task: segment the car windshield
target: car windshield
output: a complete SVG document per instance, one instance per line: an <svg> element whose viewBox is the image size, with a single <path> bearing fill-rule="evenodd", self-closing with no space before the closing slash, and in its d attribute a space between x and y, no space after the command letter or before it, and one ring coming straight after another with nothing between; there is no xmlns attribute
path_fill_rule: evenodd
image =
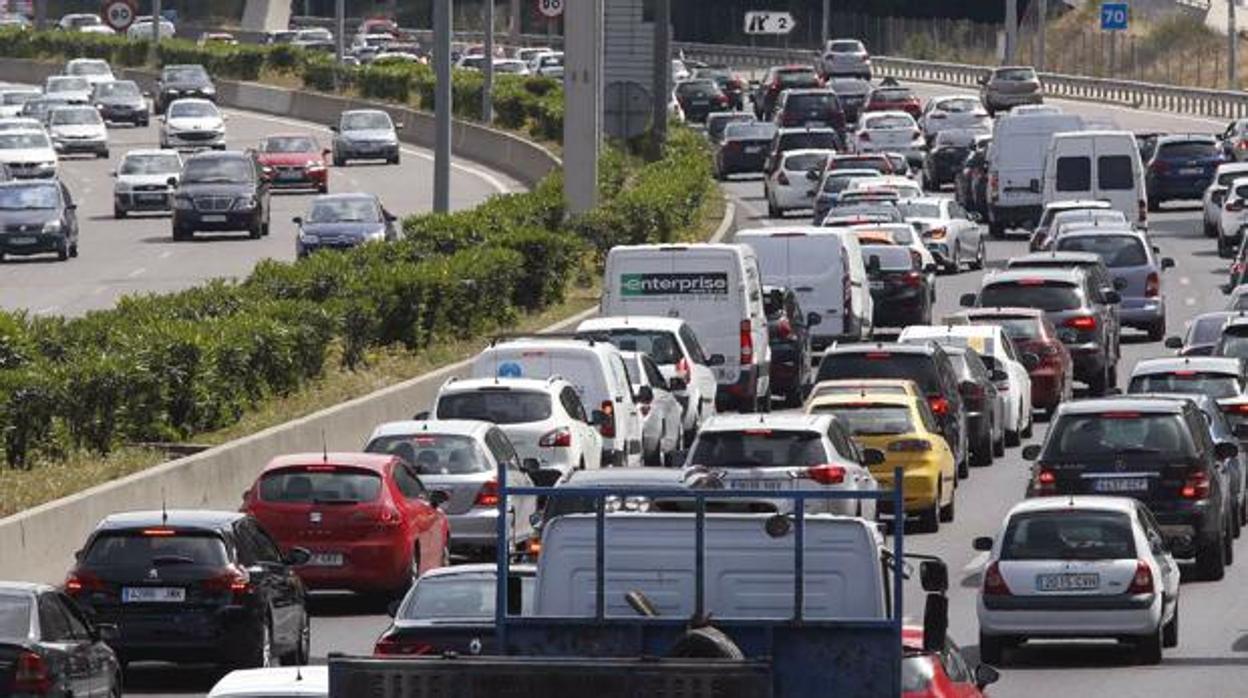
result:
<svg viewBox="0 0 1248 698"><path fill-rule="evenodd" d="M367 470L323 464L319 464L276 470L262 475L258 489L261 500L269 502L299 504L363 503L375 501L380 495L382 484L380 474Z"/></svg>
<svg viewBox="0 0 1248 698"><path fill-rule="evenodd" d="M782 72L777 76L777 80L782 88L802 87L811 86L819 86L819 80L813 70L809 72L803 71L790 71Z"/></svg>
<svg viewBox="0 0 1248 698"><path fill-rule="evenodd" d="M872 94L871 100L890 101L888 102L914 99L914 92L908 88L878 88Z"/></svg>
<svg viewBox="0 0 1248 698"><path fill-rule="evenodd" d="M181 66L166 68L161 77L165 82L184 83L205 83L209 81L209 77L205 69L201 66Z"/></svg>
<svg viewBox="0 0 1248 698"><path fill-rule="evenodd" d="M994 79L1005 81L1028 81L1036 79L1035 71L1030 68L1007 68L997 70L994 75Z"/></svg>
<svg viewBox="0 0 1248 698"><path fill-rule="evenodd" d="M828 158L829 153L803 153L786 156L782 169L792 172L796 171L801 172L818 169L822 169Z"/></svg>
<svg viewBox="0 0 1248 698"><path fill-rule="evenodd" d="M915 125L913 120L909 116L893 115L885 115L867 118L863 127L866 130L892 130L913 129Z"/></svg>
<svg viewBox="0 0 1248 698"><path fill-rule="evenodd" d="M265 139L262 143L260 152L271 153L303 153L316 151L316 144L311 138L300 136L292 136L290 137L273 137Z"/></svg>
<svg viewBox="0 0 1248 698"><path fill-rule="evenodd" d="M1058 239L1057 247L1058 251L1089 252L1099 255L1108 268L1134 267L1148 264L1148 257L1143 243L1135 236L1097 234L1097 235L1065 236Z"/></svg>
<svg viewBox="0 0 1248 698"><path fill-rule="evenodd" d="M1067 415L1059 419L1047 441L1044 459L1051 462L1074 458L1115 458L1125 452L1135 454L1161 455L1173 459L1186 459L1192 457L1194 449L1180 416L1176 414L1144 413L1125 409L1120 411Z"/></svg>
<svg viewBox="0 0 1248 698"><path fill-rule="evenodd" d="M817 431L773 429L764 426L757 429L747 429L740 431L704 431L698 437L689 462L694 465L710 468L807 467L826 463L829 456Z"/></svg>
<svg viewBox="0 0 1248 698"><path fill-rule="evenodd" d="M936 109L949 113L964 113L976 111L979 107L979 102L972 98L954 98L940 101L936 104Z"/></svg>
<svg viewBox="0 0 1248 698"><path fill-rule="evenodd" d="M1236 376L1219 373L1180 370L1168 373L1158 373L1132 377L1129 389L1129 393L1195 393L1206 394L1215 399L1220 399L1238 396L1242 393Z"/></svg>
<svg viewBox="0 0 1248 698"><path fill-rule="evenodd" d="M875 257L879 261L881 269L885 271L897 271L910 270L914 268L914 261L912 257L912 250L906 247L882 245L865 245L861 247L864 263Z"/></svg>
<svg viewBox="0 0 1248 698"><path fill-rule="evenodd" d="M419 433L421 434L380 436L367 444L366 452L390 454L399 457L417 468L418 473L424 475L457 475L484 472L489 469L489 465L473 437L458 435Z"/></svg>
<svg viewBox="0 0 1248 698"><path fill-rule="evenodd" d="M107 63L91 61L72 63L66 73L76 76L99 75L111 75L111 70Z"/></svg>
<svg viewBox="0 0 1248 698"><path fill-rule="evenodd" d="M1075 509L1024 513L1012 516L1003 537L1000 560L1111 560L1134 559L1136 555L1133 530L1130 517L1125 513L1106 511L1082 511Z"/></svg>
<svg viewBox="0 0 1248 698"><path fill-rule="evenodd" d="M31 609L31 599L28 595L0 593L0 640L26 640L30 633Z"/></svg>
<svg viewBox="0 0 1248 698"><path fill-rule="evenodd" d="M1192 141L1166 142L1159 145L1156 157L1164 159L1201 159L1218 157L1219 153L1218 146L1215 141L1193 140Z"/></svg>
<svg viewBox="0 0 1248 698"><path fill-rule="evenodd" d="M867 176L859 173L853 174L830 174L824 180L822 191L825 193L839 193L846 189L855 178L859 178Z"/></svg>
<svg viewBox="0 0 1248 698"><path fill-rule="evenodd" d="M141 94L137 84L129 81L113 81L115 82L102 83L95 88L95 92L98 97L137 97Z"/></svg>
<svg viewBox="0 0 1248 698"><path fill-rule="evenodd" d="M14 210L55 209L59 204L60 198L58 189L55 184L34 183L0 187L0 210Z"/></svg>
<svg viewBox="0 0 1248 698"><path fill-rule="evenodd" d="M381 223L381 214L375 201L370 198L345 198L343 199L324 199L314 202L307 222L316 223Z"/></svg>
<svg viewBox="0 0 1248 698"><path fill-rule="evenodd" d="M208 532L188 531L155 526L140 530L124 530L103 532L94 538L83 556L83 565L89 568L109 567L149 569L168 565L181 564L205 567L222 567L229 563L227 552L222 538Z"/></svg>
<svg viewBox="0 0 1248 698"><path fill-rule="evenodd" d="M436 413L438 419L460 419L485 421L503 425L539 422L550 418L552 411L552 402L550 396L543 392L517 390L504 388L455 393L445 395L438 399Z"/></svg>
<svg viewBox="0 0 1248 698"><path fill-rule="evenodd" d="M21 105L39 96L39 92L29 91L13 91L3 93L3 105Z"/></svg>
<svg viewBox="0 0 1248 698"><path fill-rule="evenodd" d="M916 201L904 201L897 204L899 210L905 218L941 218L941 209L940 204L932 202Z"/></svg>
<svg viewBox="0 0 1248 698"><path fill-rule="evenodd" d="M184 164L183 183L248 183L252 181L255 173L251 162L242 158L207 157L209 158L192 158Z"/></svg>
<svg viewBox="0 0 1248 698"><path fill-rule="evenodd" d="M60 108L53 110L50 114L49 121L51 125L90 125L103 123L98 111L93 108L74 108L70 109Z"/></svg>
<svg viewBox="0 0 1248 698"><path fill-rule="evenodd" d="M72 76L61 76L48 78L46 92L52 93L57 92L86 91L90 89L90 85L86 79L82 77Z"/></svg>
<svg viewBox="0 0 1248 698"><path fill-rule="evenodd" d="M732 123L725 127L724 134L725 140L769 140L775 135L776 127L773 123Z"/></svg>
<svg viewBox="0 0 1248 698"><path fill-rule="evenodd" d="M24 132L10 132L8 133L0 133L0 150L50 148L48 138L44 133Z"/></svg>
<svg viewBox="0 0 1248 698"><path fill-rule="evenodd" d="M832 88L840 97L848 96L861 97L870 89L867 82L855 79L833 79L828 83L828 87Z"/></svg>
<svg viewBox="0 0 1248 698"><path fill-rule="evenodd" d="M149 154L127 156L123 161L120 168L120 173L133 175L176 174L181 171L181 163L179 157L174 153L153 153Z"/></svg>
<svg viewBox="0 0 1248 698"><path fill-rule="evenodd" d="M1242 178L1248 177L1248 172L1241 167L1241 168L1220 174L1217 178L1217 184L1225 187L1230 185L1234 180Z"/></svg>
<svg viewBox="0 0 1248 698"><path fill-rule="evenodd" d="M392 126L390 119L385 113L377 112L364 112L360 113L351 113L343 115L341 122L341 129L348 131L371 130L390 130Z"/></svg>
<svg viewBox="0 0 1248 698"><path fill-rule="evenodd" d="M835 353L833 360L825 360L820 363L817 381L839 379L909 379L914 381L925 394L934 395L942 393L942 384L933 358L926 354L910 352L893 352L885 348L877 351Z"/></svg>
<svg viewBox="0 0 1248 698"><path fill-rule="evenodd" d="M398 620L465 619L494 620L497 595L496 583L494 574L457 574L445 576L428 576L421 578L404 601L396 616ZM519 614L525 615L531 612L535 578L531 576L519 577L521 595Z"/></svg>
<svg viewBox="0 0 1248 698"><path fill-rule="evenodd" d="M203 101L196 101L192 102L176 102L169 107L168 118L195 118L216 117L220 114L217 109L212 103Z"/></svg>
<svg viewBox="0 0 1248 698"><path fill-rule="evenodd" d="M901 434L913 432L914 426L910 409L904 406L884 405L859 405L836 404L832 405L817 405L811 409L814 413L833 414L838 418L854 436Z"/></svg>
<svg viewBox="0 0 1248 698"><path fill-rule="evenodd" d="M839 106L839 102L837 98L834 94L802 94L790 96L785 103L786 109L803 110L830 109L835 109Z"/></svg>
<svg viewBox="0 0 1248 698"><path fill-rule="evenodd" d="M1074 309L1081 306L1082 300L1076 286L1072 284L1060 282L1040 281L1036 283L1024 283L1012 282L991 284L984 287L980 293L979 305L983 307L1026 307L1035 308L1048 312Z"/></svg>

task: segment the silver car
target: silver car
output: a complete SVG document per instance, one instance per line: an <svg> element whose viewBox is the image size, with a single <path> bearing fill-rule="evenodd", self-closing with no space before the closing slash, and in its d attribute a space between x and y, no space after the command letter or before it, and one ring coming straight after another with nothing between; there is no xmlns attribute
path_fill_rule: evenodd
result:
<svg viewBox="0 0 1248 698"><path fill-rule="evenodd" d="M333 166L344 166L349 161L355 159L383 159L389 164L400 164L400 147L396 131L403 128L403 124L393 122L387 112L379 110L351 110L341 113L338 125L332 128L334 135L332 147Z"/></svg>
<svg viewBox="0 0 1248 698"><path fill-rule="evenodd" d="M869 54L862 42L856 39L832 39L827 42L819 62L820 73L826 78L830 76L848 76L859 77L866 80L870 80L872 76L872 68Z"/></svg>
<svg viewBox="0 0 1248 698"><path fill-rule="evenodd" d="M676 465L676 454L683 446L682 407L656 363L645 353L625 350L621 354L643 417L642 453L644 462L649 465L670 467Z"/></svg>
<svg viewBox="0 0 1248 698"><path fill-rule="evenodd" d="M1162 285L1162 275L1165 270L1174 266L1174 259L1167 257L1159 257L1157 248L1151 245L1144 233L1125 229L1112 230L1082 229L1064 234L1057 238L1053 248L1058 251L1091 252L1100 256L1115 279L1115 287L1120 293L1119 313L1122 325L1146 330L1150 341L1160 341L1165 337L1166 323L1166 305Z"/></svg>
<svg viewBox="0 0 1248 698"><path fill-rule="evenodd" d="M911 223L935 258L950 273L958 273L964 263L974 270L983 269L986 259L986 245L980 226L961 205L954 200L946 198L926 197L901 201L897 205L906 222Z"/></svg>
<svg viewBox="0 0 1248 698"><path fill-rule="evenodd" d="M979 83L981 87L980 97L984 107L990 115L1022 105L1043 104L1043 89L1035 70L1028 66L1003 66L993 69L991 73L980 78Z"/></svg>

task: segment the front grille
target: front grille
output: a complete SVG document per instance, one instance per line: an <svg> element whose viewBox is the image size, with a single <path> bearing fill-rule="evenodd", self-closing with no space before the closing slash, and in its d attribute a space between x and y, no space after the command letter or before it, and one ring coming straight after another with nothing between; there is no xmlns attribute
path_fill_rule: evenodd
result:
<svg viewBox="0 0 1248 698"><path fill-rule="evenodd" d="M217 212L227 211L231 209L234 201L234 197L228 196L200 196L194 198L195 208L200 211Z"/></svg>
<svg viewBox="0 0 1248 698"><path fill-rule="evenodd" d="M7 233L29 233L40 232L42 229L42 224L5 224L2 230Z"/></svg>
<svg viewBox="0 0 1248 698"><path fill-rule="evenodd" d="M167 192L167 186L157 184L155 185L137 185L133 187L133 191L140 192Z"/></svg>
<svg viewBox="0 0 1248 698"><path fill-rule="evenodd" d="M214 139L217 135L215 132L209 131L189 131L185 132L178 132L172 135L176 138L187 141L206 141Z"/></svg>

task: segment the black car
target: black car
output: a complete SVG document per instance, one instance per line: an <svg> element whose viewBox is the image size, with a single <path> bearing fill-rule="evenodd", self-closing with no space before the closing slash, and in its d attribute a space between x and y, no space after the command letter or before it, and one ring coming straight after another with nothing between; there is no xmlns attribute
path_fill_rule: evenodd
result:
<svg viewBox="0 0 1248 698"><path fill-rule="evenodd" d="M743 110L745 103L745 94L747 83L735 72L729 66L714 65L704 68L699 68L693 71L693 79L708 79L713 80L722 92L728 96L731 108L735 110Z"/></svg>
<svg viewBox="0 0 1248 698"><path fill-rule="evenodd" d="M987 215L987 203L988 163L987 152L991 139L980 138L955 176L955 198L966 210L983 215Z"/></svg>
<svg viewBox="0 0 1248 698"><path fill-rule="evenodd" d="M1134 497L1146 503L1157 519L1176 558L1194 558L1201 577L1208 580L1221 579L1230 557L1234 514L1224 468L1218 462L1237 456L1239 447L1233 442L1214 443L1201 410L1192 401L1139 395L1069 402L1059 406L1043 446L1033 445L1023 448L1023 458L1034 461L1026 495L1031 496L1099 494Z"/></svg>
<svg viewBox="0 0 1248 698"><path fill-rule="evenodd" d="M168 105L177 99L189 97L197 97L215 101L216 91L213 81L203 66L196 64L165 65L156 83L156 93L154 101L154 109L157 114L163 114Z"/></svg>
<svg viewBox="0 0 1248 698"><path fill-rule="evenodd" d="M964 166L974 147L975 131L964 129L945 129L938 133L923 161L923 183L925 190L938 191L946 184L955 183L958 173Z"/></svg>
<svg viewBox="0 0 1248 698"><path fill-rule="evenodd" d="M0 263L6 255L19 256L53 253L62 261L78 255L79 230L75 203L66 186L58 179L39 181L14 181L0 183Z"/></svg>
<svg viewBox="0 0 1248 698"><path fill-rule="evenodd" d="M740 111L726 111L722 112L715 112L708 115L706 123L706 135L710 142L717 145L722 143L728 126L735 123L755 123L756 121L751 114Z"/></svg>
<svg viewBox="0 0 1248 698"><path fill-rule="evenodd" d="M818 88L823 86L821 79L813 67L809 65L788 65L769 68L763 79L759 82L753 96L753 103L756 116L761 120L771 120L780 95L784 90L807 88Z"/></svg>
<svg viewBox="0 0 1248 698"><path fill-rule="evenodd" d="M804 314L794 290L785 287L763 286L764 308L768 323L769 343L772 357L770 379L771 392L782 399L785 406L794 407L802 403L813 383L813 367L810 328L820 323L822 319L818 313Z"/></svg>
<svg viewBox="0 0 1248 698"><path fill-rule="evenodd" d="M878 343L836 344L827 349L819 366L816 382L844 379L909 379L914 381L925 396L938 424L940 430L953 452L960 478L967 476L968 438L967 416L959 390L956 372L945 350L934 342L916 344Z"/></svg>
<svg viewBox="0 0 1248 698"><path fill-rule="evenodd" d="M936 269L926 270L917 252L906 246L894 245L862 245L863 262L867 267L873 306L873 327L901 327L931 324L934 295L931 273Z"/></svg>
<svg viewBox="0 0 1248 698"><path fill-rule="evenodd" d="M846 127L845 113L835 92L828 89L813 89L787 90L781 95L775 119L778 125L782 127L821 126L832 128L843 134Z"/></svg>
<svg viewBox="0 0 1248 698"><path fill-rule="evenodd" d="M995 420L999 389L993 379L1009 379L1002 371L989 369L977 352L969 348L945 346L945 350L948 355L957 375L959 390L967 416L968 440L971 466L987 466L993 464L995 437L998 427Z"/></svg>
<svg viewBox="0 0 1248 698"><path fill-rule="evenodd" d="M695 79L682 81L676 84L674 93L688 122L706 122L707 115L713 112L730 110L730 100L720 89L713 80L699 80Z"/></svg>
<svg viewBox="0 0 1248 698"><path fill-rule="evenodd" d="M731 123L725 129L723 138L714 152L714 163L715 175L719 180L734 174L750 174L763 173L772 142L777 130L774 124L769 122Z"/></svg>
<svg viewBox="0 0 1248 698"><path fill-rule="evenodd" d="M254 240L268 234L270 217L270 195L269 186L256 159L249 154L237 151L196 153L185 161L181 181L171 177L168 185L176 187L172 220L173 238L178 241L190 239L197 231L247 231Z"/></svg>
<svg viewBox="0 0 1248 698"><path fill-rule="evenodd" d="M72 599L60 590L45 585L17 582L0 582L0 696L121 696L122 673L119 661L106 642L115 638L116 628L112 626L95 626Z"/></svg>
<svg viewBox="0 0 1248 698"><path fill-rule="evenodd" d="M871 83L864 79L849 77L831 77L827 81L825 86L833 90L837 95L845 115L847 122L856 122L865 103L867 95L871 89Z"/></svg>
<svg viewBox="0 0 1248 698"><path fill-rule="evenodd" d="M150 119L148 103L145 95L134 81L126 80L117 80L108 82L98 83L94 86L91 101L106 122L119 123L129 123L138 127L147 127Z"/></svg>
<svg viewBox="0 0 1248 698"><path fill-rule="evenodd" d="M296 547L283 557L277 544L252 517L236 511L150 511L113 514L101 521L76 556L77 561L64 586L92 620L117 626L117 638L110 643L122 662L150 660L196 663L212 662L242 668L260 667L277 660L287 664L307 664L310 647L310 621L305 588L291 567L308 562L310 552Z"/></svg>

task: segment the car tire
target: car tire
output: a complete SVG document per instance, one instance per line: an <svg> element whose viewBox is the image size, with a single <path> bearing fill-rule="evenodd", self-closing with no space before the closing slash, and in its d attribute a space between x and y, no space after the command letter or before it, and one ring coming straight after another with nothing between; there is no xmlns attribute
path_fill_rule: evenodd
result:
<svg viewBox="0 0 1248 698"><path fill-rule="evenodd" d="M1021 442L1020 433L1017 431L1006 429L1004 439L1005 446L1010 447L1017 447Z"/></svg>
<svg viewBox="0 0 1248 698"><path fill-rule="evenodd" d="M1210 238L1217 237L1218 233L1217 227L1206 220L1203 225L1203 231L1205 236Z"/></svg>
<svg viewBox="0 0 1248 698"><path fill-rule="evenodd" d="M774 203L772 199L768 196L767 206L768 218L783 218L783 213Z"/></svg>
<svg viewBox="0 0 1248 698"><path fill-rule="evenodd" d="M961 269L961 259L957 243L952 246L952 259L944 266L943 270L946 274L955 275L959 273Z"/></svg>
<svg viewBox="0 0 1248 698"><path fill-rule="evenodd" d="M1109 385L1109 370L1107 366L1093 378L1087 382L1089 394L1094 397L1101 397L1105 395Z"/></svg>
<svg viewBox="0 0 1248 698"><path fill-rule="evenodd" d="M113 217L116 219L122 219L126 218L127 214L125 210L115 206L114 207Z"/></svg>
<svg viewBox="0 0 1248 698"><path fill-rule="evenodd" d="M1162 318L1150 324L1147 330L1148 338L1149 342L1158 342L1164 340L1166 329L1166 323L1164 318Z"/></svg>
<svg viewBox="0 0 1248 698"><path fill-rule="evenodd" d="M1148 196L1147 210L1150 212L1159 212L1161 206L1162 200Z"/></svg>
<svg viewBox="0 0 1248 698"><path fill-rule="evenodd" d="M70 256L68 240L62 241L60 248L57 251L57 258L61 261L67 261Z"/></svg>
<svg viewBox="0 0 1248 698"><path fill-rule="evenodd" d="M400 165L400 155L397 154L392 157L387 159L387 163L393 165Z"/></svg>
<svg viewBox="0 0 1248 698"><path fill-rule="evenodd" d="M1004 224L989 221L989 227L988 225L989 236L994 239L1004 239L1006 229Z"/></svg>
<svg viewBox="0 0 1248 698"><path fill-rule="evenodd" d="M976 467L986 467L992 465L993 461L993 442L990 428L988 434L983 437L972 451L972 465Z"/></svg>
<svg viewBox="0 0 1248 698"><path fill-rule="evenodd" d="M938 487L936 495L930 507L919 513L915 527L915 531L919 533L929 533L934 534L939 532L941 519L941 500L943 496L943 482ZM904 526L905 512L895 513L894 525L900 524Z"/></svg>
<svg viewBox="0 0 1248 698"><path fill-rule="evenodd" d="M975 258L969 263L969 268L972 270L982 270L986 263L986 245L982 238L978 242Z"/></svg>
<svg viewBox="0 0 1248 698"><path fill-rule="evenodd" d="M1228 518L1227 529L1223 536L1224 558L1226 566L1231 566L1234 562L1234 543L1235 535L1234 524L1232 520L1234 516Z"/></svg>
<svg viewBox="0 0 1248 698"><path fill-rule="evenodd" d="M234 663L236 668L241 669L267 668L272 666L274 659L272 651L273 640L270 621L267 615L262 619L256 637L246 639L238 657Z"/></svg>
<svg viewBox="0 0 1248 698"><path fill-rule="evenodd" d="M1006 450L1006 441L1005 432L1003 429L1001 437L1002 438L994 440L993 445L993 453L994 457L1004 457Z"/></svg>
<svg viewBox="0 0 1248 698"><path fill-rule="evenodd" d="M1021 430L1020 435L1021 439L1030 439L1033 434L1033 420L1029 418L1026 423L1025 427Z"/></svg>
<svg viewBox="0 0 1248 698"><path fill-rule="evenodd" d="M707 626L690 629L677 641L667 655L671 658L743 660L744 655L740 648L725 634L716 628Z"/></svg>
<svg viewBox="0 0 1248 698"><path fill-rule="evenodd" d="M981 631L979 638L979 653L981 662L991 665L1000 666L1004 664L1003 659L1005 644L1002 638L996 636L986 635Z"/></svg>
<svg viewBox="0 0 1248 698"><path fill-rule="evenodd" d="M76 241L69 245L69 254L70 258L78 258L78 245Z"/></svg>
<svg viewBox="0 0 1248 698"><path fill-rule="evenodd" d="M1174 613L1170 621L1164 624L1162 630L1162 644L1163 648L1173 648L1178 646L1179 642L1179 622L1180 610L1178 598L1175 602Z"/></svg>
<svg viewBox="0 0 1248 698"><path fill-rule="evenodd" d="M193 231L186 227L175 224L172 231L172 236L174 241L183 241L191 239L193 236Z"/></svg>
<svg viewBox="0 0 1248 698"><path fill-rule="evenodd" d="M942 523L950 523L955 520L956 508L956 487L954 492L951 496L947 505L940 506L939 521Z"/></svg>
<svg viewBox="0 0 1248 698"><path fill-rule="evenodd" d="M305 611L305 618L300 630L300 638L297 645L289 652L281 657L281 664L284 666L303 666L308 664L310 659L310 621Z"/></svg>
<svg viewBox="0 0 1248 698"><path fill-rule="evenodd" d="M956 466L956 474L958 480L963 480L969 478L970 474L970 459L971 459L969 446L966 453L965 453L962 460Z"/></svg>
<svg viewBox="0 0 1248 698"><path fill-rule="evenodd" d="M263 223L258 222L248 229L249 238L253 239L260 239L263 235Z"/></svg>
<svg viewBox="0 0 1248 698"><path fill-rule="evenodd" d="M97 152L97 159L108 159L110 156L110 152L108 149L104 149L104 150Z"/></svg>
<svg viewBox="0 0 1248 698"><path fill-rule="evenodd" d="M1156 630L1148 635L1141 638L1138 642L1138 658L1140 663L1146 665L1156 665L1162 663L1163 641L1164 629L1160 624Z"/></svg>
<svg viewBox="0 0 1248 698"><path fill-rule="evenodd" d="M1225 546L1220 533L1217 540L1202 547L1196 554L1196 563L1200 579L1207 581L1220 581L1225 575Z"/></svg>
<svg viewBox="0 0 1248 698"><path fill-rule="evenodd" d="M1219 258L1226 259L1232 257L1232 251L1226 241L1224 236L1219 233L1217 243L1217 253Z"/></svg>

